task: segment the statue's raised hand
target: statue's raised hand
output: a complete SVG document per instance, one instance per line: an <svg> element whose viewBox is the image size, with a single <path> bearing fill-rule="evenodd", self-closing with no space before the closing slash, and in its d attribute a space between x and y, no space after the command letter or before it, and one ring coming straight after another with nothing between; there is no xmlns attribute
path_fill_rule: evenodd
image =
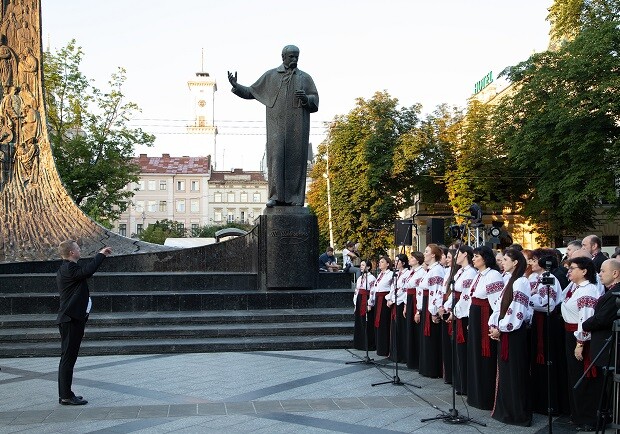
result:
<svg viewBox="0 0 620 434"><path fill-rule="evenodd" d="M229 71L228 72L228 79L233 88L237 88L238 85L237 80L237 74L236 70L234 74Z"/></svg>

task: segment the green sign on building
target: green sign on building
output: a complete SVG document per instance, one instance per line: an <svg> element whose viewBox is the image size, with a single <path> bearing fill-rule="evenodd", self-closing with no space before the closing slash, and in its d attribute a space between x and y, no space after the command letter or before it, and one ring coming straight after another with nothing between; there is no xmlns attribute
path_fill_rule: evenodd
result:
<svg viewBox="0 0 620 434"><path fill-rule="evenodd" d="M486 87L493 82L493 80L492 71L490 71L480 80L476 83L475 82L474 90L474 94L476 94L483 90Z"/></svg>

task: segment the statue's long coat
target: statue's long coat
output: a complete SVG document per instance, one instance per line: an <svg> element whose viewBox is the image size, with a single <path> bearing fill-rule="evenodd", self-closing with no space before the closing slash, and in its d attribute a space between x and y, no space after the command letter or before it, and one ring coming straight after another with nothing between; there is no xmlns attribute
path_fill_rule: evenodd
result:
<svg viewBox="0 0 620 434"><path fill-rule="evenodd" d="M266 106L267 159L269 199L289 204L304 204L310 124L310 114L318 110L319 96L311 76L298 69L293 69L292 74L282 65L277 68L268 71L252 85L248 87L239 85L231 91L243 99L255 99ZM309 100L306 106L302 106L301 102L295 95L295 90L305 90Z"/></svg>

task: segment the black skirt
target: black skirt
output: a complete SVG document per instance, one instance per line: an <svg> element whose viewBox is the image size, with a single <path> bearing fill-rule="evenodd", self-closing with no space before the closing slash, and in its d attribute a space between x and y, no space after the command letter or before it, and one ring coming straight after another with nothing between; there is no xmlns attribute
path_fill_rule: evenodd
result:
<svg viewBox="0 0 620 434"><path fill-rule="evenodd" d="M373 309L375 312L375 319L374 323L375 327L375 338L376 352L378 356L388 356L390 348L390 335L391 311L385 301L385 295L388 293L377 293L376 304ZM377 318L378 314L381 317Z"/></svg>
<svg viewBox="0 0 620 434"><path fill-rule="evenodd" d="M468 318L465 317L461 319L457 319L456 324L456 337L457 341L456 345L455 368L455 374L453 377L453 384L457 393L463 395L467 395L467 334ZM458 343L459 327L461 327L464 342ZM462 324L459 326L459 322Z"/></svg>
<svg viewBox="0 0 620 434"><path fill-rule="evenodd" d="M480 409L491 410L493 407L495 391L497 360L497 350L496 341L490 340L490 355L486 356L482 356L482 335L481 312L480 306L472 304L469 313L469 320L467 338L467 400L468 404ZM488 330L488 325L484 325Z"/></svg>
<svg viewBox="0 0 620 434"><path fill-rule="evenodd" d="M427 308L428 304L428 295L424 295L422 308L420 326L421 330L419 372L420 375L432 378L438 378L442 376L441 346L441 324L433 322Z"/></svg>
<svg viewBox="0 0 620 434"><path fill-rule="evenodd" d="M442 350L443 373L444 383L451 384L453 380L452 363L452 340L449 331L452 327L451 324L441 320L441 328Z"/></svg>
<svg viewBox="0 0 620 434"><path fill-rule="evenodd" d="M502 333L498 351L499 355L497 360L498 370L495 404L492 414L493 418L503 423L522 426L530 426L532 419L530 386L531 382L529 371L527 332L526 327L522 327L509 333ZM507 353L507 360L501 355Z"/></svg>
<svg viewBox="0 0 620 434"><path fill-rule="evenodd" d="M366 312L366 315L360 315L360 311L362 307L362 295L358 294L356 301L355 316L354 339L354 348L360 350L375 351L375 342L374 319L375 309ZM366 348L366 337L368 340L368 348Z"/></svg>
<svg viewBox="0 0 620 434"><path fill-rule="evenodd" d="M390 358L392 361L396 361L400 363L406 361L406 320L403 316L404 304L402 303L399 305L391 305L392 313L395 313L395 317L391 320L391 345Z"/></svg>
<svg viewBox="0 0 620 434"><path fill-rule="evenodd" d="M413 294L407 294L406 337L406 364L408 368L417 370L419 366L420 342L420 329L419 324L414 321L415 313L417 312L415 304L416 296Z"/></svg>

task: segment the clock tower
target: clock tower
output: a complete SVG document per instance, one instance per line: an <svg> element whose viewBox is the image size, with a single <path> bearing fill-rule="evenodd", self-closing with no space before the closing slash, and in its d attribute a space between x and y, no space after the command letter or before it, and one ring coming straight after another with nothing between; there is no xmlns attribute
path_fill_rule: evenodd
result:
<svg viewBox="0 0 620 434"><path fill-rule="evenodd" d="M217 128L214 124L214 94L217 89L216 80L203 70L197 73L194 79L188 81L188 85L191 95L194 118L192 124L187 126L187 133L195 135L199 135L198 145L200 150L199 154L204 156L210 155L214 165L216 168L216 144Z"/></svg>

